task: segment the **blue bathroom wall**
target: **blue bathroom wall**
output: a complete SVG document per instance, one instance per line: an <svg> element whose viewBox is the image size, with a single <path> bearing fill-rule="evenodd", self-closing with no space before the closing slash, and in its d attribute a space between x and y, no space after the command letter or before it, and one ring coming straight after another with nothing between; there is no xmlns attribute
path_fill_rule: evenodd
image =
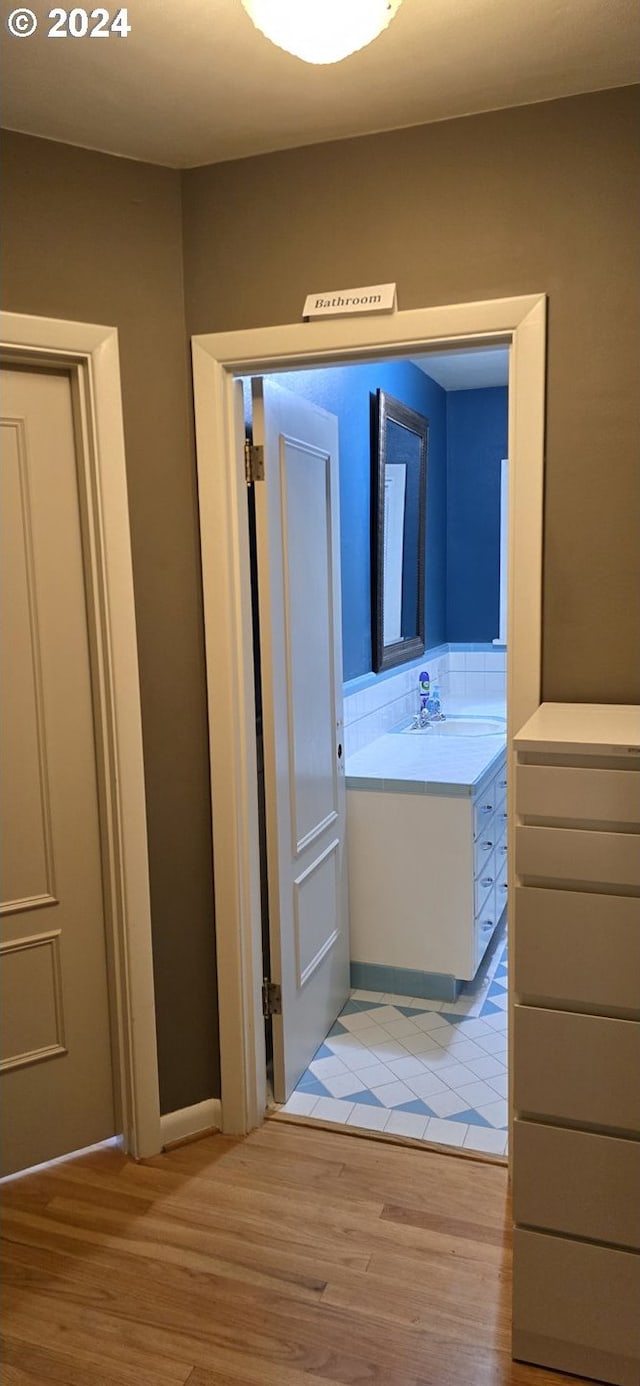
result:
<svg viewBox="0 0 640 1386"><path fill-rule="evenodd" d="M429 440L427 482L426 643L429 648L445 641L446 597L446 532L447 518L446 392L410 362L400 361L298 371L274 375L275 381L336 415L339 422L343 651L344 680L350 680L371 670L370 476L371 472L370 397L380 387L429 419Z"/></svg>
<svg viewBox="0 0 640 1386"><path fill-rule="evenodd" d="M448 392L446 398L447 443L446 630L446 641L451 642L490 642L499 635L500 463L507 456L508 436L508 392L506 387Z"/></svg>

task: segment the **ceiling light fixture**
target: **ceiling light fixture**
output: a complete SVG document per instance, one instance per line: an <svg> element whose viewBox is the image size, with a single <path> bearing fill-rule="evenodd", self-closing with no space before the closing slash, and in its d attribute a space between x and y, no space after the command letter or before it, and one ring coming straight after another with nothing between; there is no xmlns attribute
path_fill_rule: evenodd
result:
<svg viewBox="0 0 640 1386"><path fill-rule="evenodd" d="M276 45L306 62L314 64L329 64L338 62L372 42L388 25L400 6L402 0L242 0L242 4L257 28Z"/></svg>

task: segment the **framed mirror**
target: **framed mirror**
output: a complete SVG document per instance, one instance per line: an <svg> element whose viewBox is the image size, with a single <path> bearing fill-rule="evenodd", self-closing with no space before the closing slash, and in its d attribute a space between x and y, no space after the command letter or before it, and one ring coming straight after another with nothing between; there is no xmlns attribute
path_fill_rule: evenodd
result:
<svg viewBox="0 0 640 1386"><path fill-rule="evenodd" d="M424 652L425 644L425 556L428 419L379 389L372 398L372 473L371 477L372 665L375 672L412 660Z"/></svg>

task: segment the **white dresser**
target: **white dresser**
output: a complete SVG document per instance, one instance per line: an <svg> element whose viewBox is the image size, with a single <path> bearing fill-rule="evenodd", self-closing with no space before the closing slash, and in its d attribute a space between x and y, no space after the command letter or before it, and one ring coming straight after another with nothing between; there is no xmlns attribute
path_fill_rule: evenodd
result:
<svg viewBox="0 0 640 1386"><path fill-rule="evenodd" d="M512 1166L514 1205L513 1357L622 1386L640 1386L640 710L629 705L543 704L515 738L515 915L512 927L514 1107Z"/></svg>

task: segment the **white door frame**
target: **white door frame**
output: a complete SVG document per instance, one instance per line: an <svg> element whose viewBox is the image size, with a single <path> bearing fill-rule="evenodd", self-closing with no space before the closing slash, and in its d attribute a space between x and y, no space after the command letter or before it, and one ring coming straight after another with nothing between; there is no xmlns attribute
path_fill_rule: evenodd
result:
<svg viewBox="0 0 640 1386"><path fill-rule="evenodd" d="M242 399L235 378L257 373L344 364L456 346L509 344L509 449L511 480L509 500L508 711L509 780L513 773L512 736L540 704L542 595L542 546L546 334L546 296L528 296L399 312L387 317L359 317L196 336L192 340L208 694L222 1089L222 1130L242 1134L263 1121L266 1095L264 1032L261 1008L262 959L258 817L250 574Z"/></svg>
<svg viewBox="0 0 640 1386"><path fill-rule="evenodd" d="M162 1149L159 1099L141 712L117 332L115 328L1 312L0 317L0 351L3 363L63 369L70 373L79 459L79 488L85 562L100 811L108 963L113 1034L116 1111L127 1151L137 1158L153 1155Z"/></svg>

